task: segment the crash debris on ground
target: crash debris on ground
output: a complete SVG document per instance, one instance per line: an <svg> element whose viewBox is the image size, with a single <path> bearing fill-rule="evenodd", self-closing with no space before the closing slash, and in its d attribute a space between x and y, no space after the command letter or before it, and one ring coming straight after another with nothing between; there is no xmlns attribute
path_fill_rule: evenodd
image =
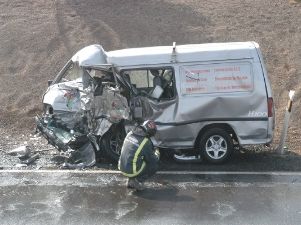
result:
<svg viewBox="0 0 301 225"><path fill-rule="evenodd" d="M20 164L17 164L16 167L22 167L27 166L32 163L37 159L39 158L39 153L35 153L33 154L30 149L29 146L21 146L19 147L9 151L8 154L13 156L17 156L19 158L20 162Z"/></svg>
<svg viewBox="0 0 301 225"><path fill-rule="evenodd" d="M54 146L50 145L40 134L22 134L18 135L16 134L15 136L11 135L5 135L0 138L0 158L1 156L0 167L2 169L12 169L16 168L23 169L57 169L61 168L68 169L81 169L94 166L96 162L94 150L92 152L90 147L85 146L78 151L74 151L70 150L65 152L61 152L57 150Z"/></svg>

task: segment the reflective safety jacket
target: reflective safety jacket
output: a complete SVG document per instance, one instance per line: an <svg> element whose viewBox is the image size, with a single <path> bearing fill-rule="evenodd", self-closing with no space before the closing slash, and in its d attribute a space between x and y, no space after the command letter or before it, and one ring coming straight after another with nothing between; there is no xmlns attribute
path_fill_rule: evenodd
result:
<svg viewBox="0 0 301 225"><path fill-rule="evenodd" d="M149 138L141 135L136 134L131 131L127 135L124 141L119 161L118 168L125 176L130 177L134 177L140 174L148 163L155 163L159 161L158 157L155 153L154 146Z"/></svg>

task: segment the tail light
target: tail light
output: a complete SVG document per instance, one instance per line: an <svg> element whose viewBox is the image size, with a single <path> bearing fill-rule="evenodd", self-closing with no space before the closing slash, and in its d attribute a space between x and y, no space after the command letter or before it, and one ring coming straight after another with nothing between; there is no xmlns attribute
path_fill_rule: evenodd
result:
<svg viewBox="0 0 301 225"><path fill-rule="evenodd" d="M273 104L273 98L271 97L269 97L267 101L268 107L268 117L273 117L273 107L274 109Z"/></svg>

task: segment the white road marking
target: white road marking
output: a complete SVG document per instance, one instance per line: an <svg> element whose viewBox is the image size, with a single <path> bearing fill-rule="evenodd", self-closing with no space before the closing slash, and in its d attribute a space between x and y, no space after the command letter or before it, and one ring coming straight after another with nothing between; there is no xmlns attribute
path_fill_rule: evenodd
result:
<svg viewBox="0 0 301 225"><path fill-rule="evenodd" d="M301 176L301 172L284 172L278 171L280 172L270 171L257 172L249 171L158 171L157 174L168 175L264 175L285 176ZM0 170L0 174L3 173L47 173L51 174L53 173L74 174L121 174L120 171L114 170Z"/></svg>

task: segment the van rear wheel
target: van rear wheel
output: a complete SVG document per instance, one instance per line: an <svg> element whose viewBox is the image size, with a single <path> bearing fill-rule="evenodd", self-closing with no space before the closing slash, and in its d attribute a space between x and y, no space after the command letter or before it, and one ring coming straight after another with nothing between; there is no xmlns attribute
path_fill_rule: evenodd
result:
<svg viewBox="0 0 301 225"><path fill-rule="evenodd" d="M211 129L206 131L202 136L199 143L199 147L201 156L207 161L211 163L217 164L225 162L230 156L233 150L233 144L232 139L228 132L220 128L213 128Z"/></svg>

